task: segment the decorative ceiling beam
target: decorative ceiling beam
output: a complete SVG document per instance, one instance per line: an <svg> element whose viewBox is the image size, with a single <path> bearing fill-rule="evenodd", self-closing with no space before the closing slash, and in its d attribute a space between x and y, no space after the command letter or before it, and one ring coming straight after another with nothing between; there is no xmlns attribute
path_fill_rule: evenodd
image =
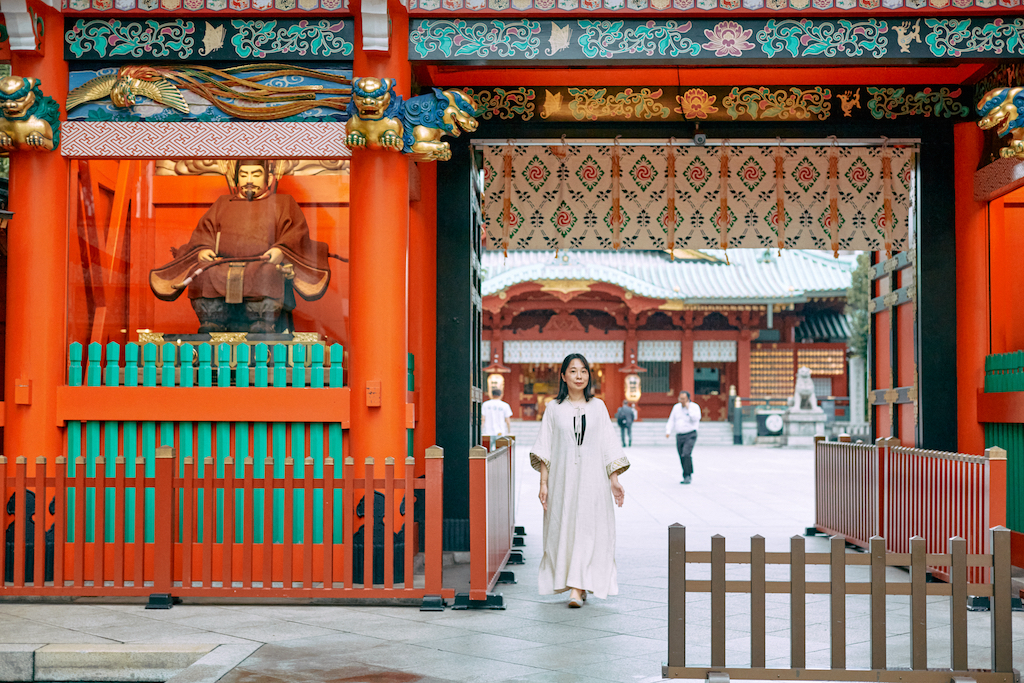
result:
<svg viewBox="0 0 1024 683"><path fill-rule="evenodd" d="M540 20L536 19L415 19L410 23L409 54L413 61L567 65L617 62L630 63L722 66L723 59L736 65L799 64L821 66L839 55L847 65L866 64L884 66L957 59L991 59L1024 55L1024 24L1017 15L1003 17L977 16L954 20L924 17L924 22L912 28L908 21L868 17L788 19L784 18L692 19L625 19L612 22L593 19Z"/></svg>

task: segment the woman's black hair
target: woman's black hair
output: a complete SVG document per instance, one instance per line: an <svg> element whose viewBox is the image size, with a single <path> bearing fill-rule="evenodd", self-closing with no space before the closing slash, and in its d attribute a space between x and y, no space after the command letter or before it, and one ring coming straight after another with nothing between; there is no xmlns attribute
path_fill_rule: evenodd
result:
<svg viewBox="0 0 1024 683"><path fill-rule="evenodd" d="M571 353L565 357L561 365L561 369L559 373L559 390L556 399L557 403L561 403L568 397L568 387L563 377L573 359L579 359L587 370L588 374L588 382L584 390L584 395L585 401L589 401L593 396L593 381L590 367L586 358L581 353Z"/></svg>

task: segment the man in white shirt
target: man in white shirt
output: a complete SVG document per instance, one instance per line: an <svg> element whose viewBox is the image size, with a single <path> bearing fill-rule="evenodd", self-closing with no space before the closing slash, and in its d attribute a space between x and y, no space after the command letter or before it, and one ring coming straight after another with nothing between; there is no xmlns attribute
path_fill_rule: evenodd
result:
<svg viewBox="0 0 1024 683"><path fill-rule="evenodd" d="M679 395L677 404L673 406L666 428L666 438L670 438L674 432L676 439L676 445L683 472L682 484L690 484L693 470L691 454L697 438L697 431L701 417L701 409L697 404L691 401L689 392L682 391Z"/></svg>
<svg viewBox="0 0 1024 683"><path fill-rule="evenodd" d="M498 388L491 391L492 398L482 404L482 434L494 438L510 435L511 429L510 418L514 414L509 404L501 400L502 393Z"/></svg>

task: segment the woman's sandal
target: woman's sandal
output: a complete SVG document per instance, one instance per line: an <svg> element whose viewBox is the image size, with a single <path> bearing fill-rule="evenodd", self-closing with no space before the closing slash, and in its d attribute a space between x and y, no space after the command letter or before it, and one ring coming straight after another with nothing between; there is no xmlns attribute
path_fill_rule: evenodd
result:
<svg viewBox="0 0 1024 683"><path fill-rule="evenodd" d="M579 597L573 597L568 602L568 608L582 608L584 601L584 599Z"/></svg>

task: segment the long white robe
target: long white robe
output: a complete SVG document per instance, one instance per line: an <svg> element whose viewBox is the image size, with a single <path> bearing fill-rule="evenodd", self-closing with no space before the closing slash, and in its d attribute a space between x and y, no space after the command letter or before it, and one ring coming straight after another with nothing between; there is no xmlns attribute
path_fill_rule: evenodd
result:
<svg viewBox="0 0 1024 683"><path fill-rule="evenodd" d="M537 470L543 462L549 470L547 508L544 517L543 541L544 550L539 572L539 594L559 593L573 588L586 589L601 599L618 593L615 553L615 509L609 478L613 472L623 472L629 467L605 404L599 399L593 398L579 409L567 401L548 403L537 441L531 450L531 465ZM583 414L587 419L582 444L578 444L577 435Z"/></svg>

